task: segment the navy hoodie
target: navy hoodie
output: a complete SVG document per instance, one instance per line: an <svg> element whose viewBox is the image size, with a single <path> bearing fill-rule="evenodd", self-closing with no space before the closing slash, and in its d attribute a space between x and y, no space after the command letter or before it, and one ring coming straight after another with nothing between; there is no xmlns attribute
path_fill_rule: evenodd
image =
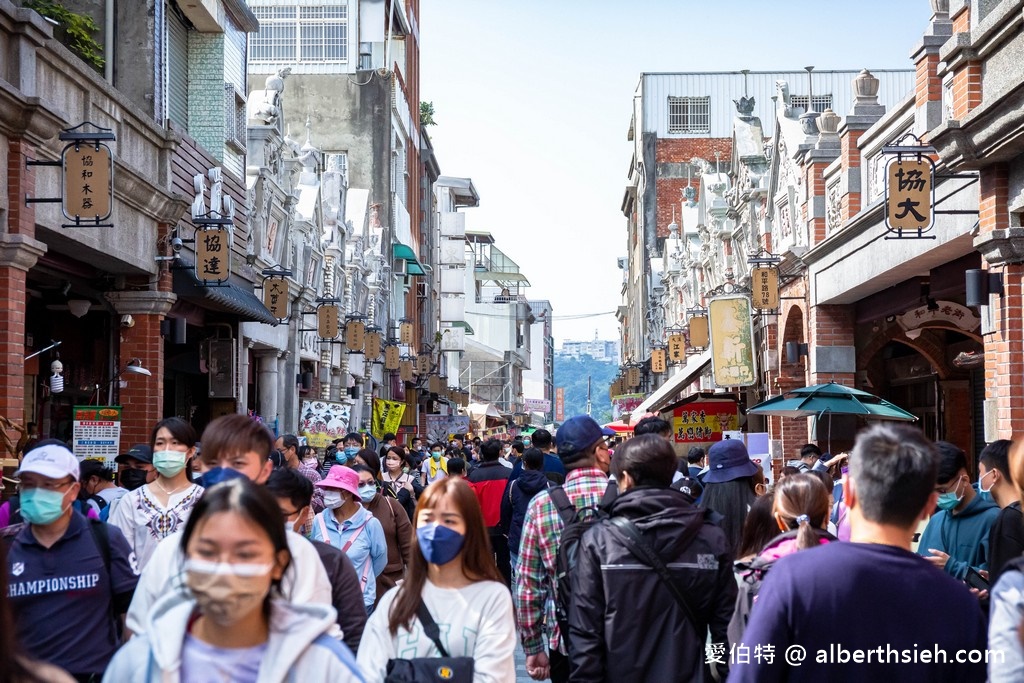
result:
<svg viewBox="0 0 1024 683"><path fill-rule="evenodd" d="M549 486L550 482L543 471L528 470L523 469L521 474L517 479L510 483L502 501L501 516L501 528L507 536L509 548L512 554L518 554L520 539L526 512L529 503L536 494Z"/></svg>

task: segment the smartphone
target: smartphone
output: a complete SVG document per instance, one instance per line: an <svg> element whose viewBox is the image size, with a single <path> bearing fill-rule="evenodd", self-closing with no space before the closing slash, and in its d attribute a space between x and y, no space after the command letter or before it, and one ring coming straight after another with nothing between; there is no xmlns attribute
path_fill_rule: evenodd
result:
<svg viewBox="0 0 1024 683"><path fill-rule="evenodd" d="M987 579L972 567L969 567L966 574L965 581L969 587L984 590L989 590L990 584Z"/></svg>

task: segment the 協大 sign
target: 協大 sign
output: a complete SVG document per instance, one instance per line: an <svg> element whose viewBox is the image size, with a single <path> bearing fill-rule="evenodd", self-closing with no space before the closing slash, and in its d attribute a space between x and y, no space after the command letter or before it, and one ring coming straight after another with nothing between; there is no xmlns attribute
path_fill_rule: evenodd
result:
<svg viewBox="0 0 1024 683"><path fill-rule="evenodd" d="M884 219L886 228L893 234L888 239L935 238L927 233L934 227L935 203L935 183L934 162L931 155L936 153L934 149L925 145L915 136L909 133L882 148L882 153L892 157L886 166L885 183L885 208Z"/></svg>

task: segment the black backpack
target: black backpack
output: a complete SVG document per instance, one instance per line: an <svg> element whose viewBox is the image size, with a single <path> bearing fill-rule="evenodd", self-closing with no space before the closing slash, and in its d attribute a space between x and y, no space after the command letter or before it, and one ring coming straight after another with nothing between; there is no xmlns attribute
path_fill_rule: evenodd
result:
<svg viewBox="0 0 1024 683"><path fill-rule="evenodd" d="M593 524L608 517L606 510L617 496L617 483L610 481L597 508L587 507L578 510L568 498L562 486L551 487L548 491L564 525L560 536L556 553L555 588L555 602L556 620L564 642L568 639L568 618L572 594L570 578L577 565L578 548L583 535Z"/></svg>

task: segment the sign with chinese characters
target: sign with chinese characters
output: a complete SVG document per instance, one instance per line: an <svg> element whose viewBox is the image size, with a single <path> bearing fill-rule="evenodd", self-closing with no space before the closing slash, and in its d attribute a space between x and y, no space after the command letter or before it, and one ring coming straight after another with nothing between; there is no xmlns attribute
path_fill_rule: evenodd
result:
<svg viewBox="0 0 1024 683"><path fill-rule="evenodd" d="M682 334L671 334L668 339L668 355L670 360L674 363L685 362L686 352L686 337Z"/></svg>
<svg viewBox="0 0 1024 683"><path fill-rule="evenodd" d="M548 399L541 399L525 398L524 401L525 407L527 411L545 413L549 412L551 408L551 401Z"/></svg>
<svg viewBox="0 0 1024 683"><path fill-rule="evenodd" d="M264 281L263 298L263 303L270 312L272 316L282 321L288 318L289 314L288 305L288 284L286 278L282 277L269 277Z"/></svg>
<svg viewBox="0 0 1024 683"><path fill-rule="evenodd" d="M72 451L81 459L93 459L100 460L110 469L116 469L115 459L119 455L120 445L122 408L117 406L75 406L74 410Z"/></svg>
<svg viewBox="0 0 1024 683"><path fill-rule="evenodd" d="M385 369L390 370L394 370L399 369L400 363L400 348L396 345L390 345L385 348Z"/></svg>
<svg viewBox="0 0 1024 683"><path fill-rule="evenodd" d="M402 359L400 363L399 371L401 380L405 382L409 382L413 381L414 375L414 362L410 359Z"/></svg>
<svg viewBox="0 0 1024 683"><path fill-rule="evenodd" d="M111 150L103 143L86 142L66 145L62 155L63 172L62 183L62 210L66 218L77 222L90 221L98 223L109 218L112 212L112 200L113 194L112 183L113 167Z"/></svg>
<svg viewBox="0 0 1024 683"><path fill-rule="evenodd" d="M345 326L345 341L347 349L351 352L363 352L365 341L365 324L359 320L349 320Z"/></svg>
<svg viewBox="0 0 1024 683"><path fill-rule="evenodd" d="M412 322L402 322L400 325L400 343L407 346L413 344L414 328Z"/></svg>
<svg viewBox="0 0 1024 683"><path fill-rule="evenodd" d="M691 347L704 349L708 347L710 342L709 319L707 315L695 315L689 319L689 339Z"/></svg>
<svg viewBox="0 0 1024 683"><path fill-rule="evenodd" d="M628 368L626 372L626 384L631 388L638 387L640 384L640 369L634 366Z"/></svg>
<svg viewBox="0 0 1024 683"><path fill-rule="evenodd" d="M330 340L334 339L338 336L339 328L339 306L332 304L323 304L317 308L317 326L318 334L321 340Z"/></svg>
<svg viewBox="0 0 1024 683"><path fill-rule="evenodd" d="M674 409L672 417L674 439L675 443L696 443L722 441L723 431L736 430L739 424L738 404L731 401L694 401Z"/></svg>
<svg viewBox="0 0 1024 683"><path fill-rule="evenodd" d="M556 387L555 410L555 421L564 421L565 417L565 400L564 395L565 391L564 387Z"/></svg>
<svg viewBox="0 0 1024 683"><path fill-rule="evenodd" d="M431 362L431 355L428 353L421 353L416 358L416 372L420 375L425 375L430 372Z"/></svg>
<svg viewBox="0 0 1024 683"><path fill-rule="evenodd" d="M377 328L370 328L365 335L364 352L368 360L375 360L380 357L383 349L382 344L382 334Z"/></svg>
<svg viewBox="0 0 1024 683"><path fill-rule="evenodd" d="M754 347L750 299L743 295L717 297L709 303L709 310L713 379L719 387L740 387L755 384L757 377L754 356Z"/></svg>
<svg viewBox="0 0 1024 683"><path fill-rule="evenodd" d="M666 350L663 348L656 348L651 350L651 370L653 373L660 374L665 372L666 366Z"/></svg>
<svg viewBox="0 0 1024 683"><path fill-rule="evenodd" d="M752 301L753 307L762 310L774 310L779 308L779 270L772 267L756 267L752 269L751 278Z"/></svg>
<svg viewBox="0 0 1024 683"><path fill-rule="evenodd" d="M899 155L889 163L886 178L886 203L885 222L887 228L900 234L905 231L917 232L918 236L932 228L934 220L933 211L933 166L930 158L920 155Z"/></svg>
<svg viewBox="0 0 1024 683"><path fill-rule="evenodd" d="M196 262L195 266L196 278L203 283L220 284L227 281L229 275L230 263L229 232L222 227L218 226L205 229L197 230L195 239L196 255Z"/></svg>

